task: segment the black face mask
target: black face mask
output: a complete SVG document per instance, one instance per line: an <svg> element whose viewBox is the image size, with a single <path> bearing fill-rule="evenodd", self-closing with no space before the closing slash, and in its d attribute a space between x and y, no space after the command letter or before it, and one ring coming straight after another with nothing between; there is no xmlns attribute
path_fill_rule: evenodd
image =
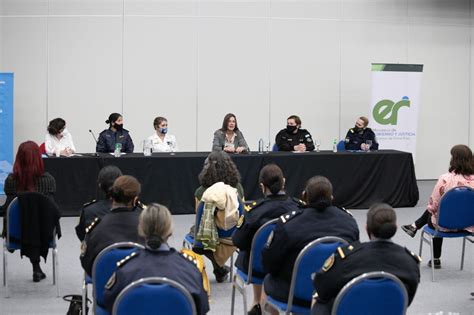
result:
<svg viewBox="0 0 474 315"><path fill-rule="evenodd" d="M115 124L114 127L117 131L122 131L123 129L123 124Z"/></svg>
<svg viewBox="0 0 474 315"><path fill-rule="evenodd" d="M297 128L297 126L293 126L287 125L286 129L288 133L293 133Z"/></svg>
<svg viewBox="0 0 474 315"><path fill-rule="evenodd" d="M356 124L354 128L353 128L355 132L358 132L363 130L363 128L359 128Z"/></svg>

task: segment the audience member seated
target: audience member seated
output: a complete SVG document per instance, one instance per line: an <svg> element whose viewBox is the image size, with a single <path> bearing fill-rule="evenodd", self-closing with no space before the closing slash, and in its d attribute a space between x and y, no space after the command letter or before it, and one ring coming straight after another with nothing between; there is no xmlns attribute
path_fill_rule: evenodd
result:
<svg viewBox="0 0 474 315"><path fill-rule="evenodd" d="M101 218L96 218L86 229L86 233L84 241L82 242L80 259L82 266L88 275L92 275L92 268L94 260L99 253L105 248L110 245L119 242L132 242L143 243L143 239L138 234L137 229L139 216L142 209L137 205L139 204L138 197L141 190L140 183L132 176L125 175L117 178L114 183L111 190L112 202L111 212Z"/></svg>
<svg viewBox="0 0 474 315"><path fill-rule="evenodd" d="M66 123L64 119L60 118L57 118L50 121L47 130L48 132L45 137L45 150L47 154L52 155L57 154L55 155L69 156L76 152L71 135L66 128Z"/></svg>
<svg viewBox="0 0 474 315"><path fill-rule="evenodd" d="M367 127L369 123L368 117L361 116L356 122L354 127L350 129L347 133L345 140L345 150L361 150L365 151L369 150L378 150L379 146L375 134L372 129ZM368 140L373 141L370 147L366 142Z"/></svg>
<svg viewBox="0 0 474 315"><path fill-rule="evenodd" d="M86 227L90 225L94 219L98 217L100 218L109 213L112 206L111 189L115 180L123 174L118 167L111 165L102 168L98 175L98 186L104 194L104 199L93 200L85 204L84 205L81 211L79 222L75 229L76 230L76 234L80 241L84 241Z"/></svg>
<svg viewBox="0 0 474 315"><path fill-rule="evenodd" d="M239 129L237 123L236 117L233 113L228 113L224 118L223 122L222 127L214 132L212 151L224 151L228 153L239 153L248 152L249 148L242 133Z"/></svg>
<svg viewBox="0 0 474 315"><path fill-rule="evenodd" d="M6 195L6 200L2 208L4 214L3 231L2 236L5 237L7 232L7 209L13 199L23 192L37 192L52 198L56 190L56 183L54 178L44 170L44 166L39 147L35 142L29 141L20 144L13 167L13 172L5 179L4 186L4 191ZM33 267L33 281L38 282L46 277L40 266L40 251L32 252L26 256L28 256Z"/></svg>
<svg viewBox="0 0 474 315"><path fill-rule="evenodd" d="M340 290L351 280L364 273L376 271L383 271L393 274L403 282L407 290L409 300L408 305L412 302L415 295L420 278L419 263L421 259L414 253L392 242L391 238L396 232L397 228L395 211L388 204L378 204L373 206L368 210L366 229L370 242L361 243L356 242L344 247L339 247L335 253L327 259L322 269L316 275L313 281L315 291L313 303L312 314L317 315L331 314L333 303Z"/></svg>
<svg viewBox="0 0 474 315"><path fill-rule="evenodd" d="M302 152L307 151L313 151L315 147L311 134L305 129L301 129L301 120L297 115L292 115L287 118L287 125L285 129L280 130L276 136L275 143L277 146L279 151L298 151Z"/></svg>
<svg viewBox="0 0 474 315"><path fill-rule="evenodd" d="M281 170L276 164L270 164L263 167L259 176L259 185L264 197L264 198L257 201L252 204L250 209L243 215L240 218L236 229L232 236L233 244L240 249L236 264L239 269L248 272L251 246L254 235L261 226L270 220L276 218L288 212L299 210L299 206L305 205L302 201L288 196L284 189L285 179ZM247 314L261 314L262 290L262 285L253 284L253 307ZM261 274L253 270L252 275L263 278L266 274Z"/></svg>
<svg viewBox="0 0 474 315"><path fill-rule="evenodd" d="M203 277L197 267L197 263L192 257L185 254L181 254L167 244L168 239L171 235L173 230L172 225L172 216L167 208L158 204L152 204L143 210L140 216L138 229L139 235L145 239L145 249L131 255L126 258L118 264L118 269L112 276L106 285L105 296L105 306L111 314L113 305L118 295L126 286L139 279L149 277L165 277L178 282L184 286L189 292L193 298L196 308L198 314L206 314L209 310L208 296L203 285ZM157 309L161 306L156 305Z"/></svg>
<svg viewBox="0 0 474 315"><path fill-rule="evenodd" d="M220 182L237 189L238 196L242 201L244 197L244 191L242 186L240 183L240 175L236 166L227 153L222 151L214 151L209 154L204 163L203 168L199 176L199 181L201 186L196 189L195 196L196 208L197 208L206 190L213 185ZM219 263L217 262L216 258L220 261L230 253L230 254L234 252L234 247L230 246L224 255L217 258L217 254L212 251L195 248L194 250L206 256L212 262L214 274L218 283L223 282L227 277L230 270L224 263L226 261ZM227 245L232 245L231 241L229 241ZM198 231L194 231L195 234Z"/></svg>
<svg viewBox="0 0 474 315"><path fill-rule="evenodd" d="M146 145L151 147L153 152L174 152L178 151L177 141L175 136L168 133L168 122L166 118L162 117L156 117L154 120L153 125L156 132L145 140L147 142Z"/></svg>
<svg viewBox="0 0 474 315"><path fill-rule="evenodd" d="M449 168L449 172L440 176L433 190L428 202L427 208L419 219L410 225L403 225L402 228L409 236L414 237L418 229L421 229L427 223L431 228L435 228L437 223L437 216L439 205L441 198L448 190L461 186L467 186L474 189L474 159L471 149L465 145L455 145L451 150L451 158ZM433 238L434 268L438 269L441 268L440 258L441 254L443 238ZM474 232L474 226L465 229L470 232ZM444 232L449 232L449 230L439 227ZM428 264L431 268L431 260Z"/></svg>
<svg viewBox="0 0 474 315"><path fill-rule="evenodd" d="M96 152L103 153L110 153L115 151L117 143L120 147L122 152L127 153L132 153L134 149L134 145L131 137L128 130L123 128L123 118L121 114L117 113L112 113L106 121L107 124L109 124L109 128L103 131L99 134L99 138L96 147Z"/></svg>
<svg viewBox="0 0 474 315"><path fill-rule="evenodd" d="M302 196L306 204L305 208L297 211L293 211L285 216L281 216L273 232L270 236L262 253L263 265L265 270L269 272L264 279L264 290L266 294L279 301L287 302L293 267L299 253L308 243L321 237L330 236L340 237L350 242L359 240L359 232L357 224L352 215L344 209L332 206L332 185L328 179L322 176L316 176L309 179ZM294 298L294 304L309 307L311 302Z"/></svg>

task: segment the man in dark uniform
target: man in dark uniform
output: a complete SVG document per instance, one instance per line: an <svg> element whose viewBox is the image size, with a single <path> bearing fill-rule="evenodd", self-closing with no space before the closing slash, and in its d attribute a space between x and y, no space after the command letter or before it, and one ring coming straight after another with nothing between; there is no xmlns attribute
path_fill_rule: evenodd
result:
<svg viewBox="0 0 474 315"><path fill-rule="evenodd" d="M297 115L293 115L287 118L287 127L281 130L276 136L275 143L279 151L313 151L315 147L310 133L305 129L301 129L301 120Z"/></svg>
<svg viewBox="0 0 474 315"><path fill-rule="evenodd" d="M345 150L361 150L365 151L370 149L371 150L378 150L379 146L378 141L377 143L375 134L372 129L367 127L369 122L367 117L361 116L356 122L354 128L349 129L346 136L345 141ZM369 147L366 143L367 139L372 141L372 145Z"/></svg>
<svg viewBox="0 0 474 315"><path fill-rule="evenodd" d="M166 207L156 204L152 204L142 212L138 229L140 234L146 241L146 249L135 252L119 262L117 271L113 274L106 285L106 289L104 293L104 303L108 311L112 314L113 305L119 293L128 285L137 280L148 277L165 277L175 281L183 285L191 295L196 306L197 314L206 314L209 310L208 295L203 286L203 277L197 266L198 264L194 258L185 254L178 253L174 248L170 248L167 241L172 232L172 219L171 215Z"/></svg>
<svg viewBox="0 0 474 315"><path fill-rule="evenodd" d="M232 239L234 245L240 249L235 266L246 273L248 271L251 246L254 235L261 226L270 220L278 217L289 212L299 210L299 206L304 204L301 200L287 196L284 190L285 179L281 170L276 164L269 164L262 168L259 177L259 185L265 197L253 203L248 211L240 218L236 229L233 234ZM261 308L260 303L262 299L262 286L253 284L253 288L254 296L253 306L248 315L261 314ZM253 275L259 277L264 277L265 275L253 270Z"/></svg>
<svg viewBox="0 0 474 315"><path fill-rule="evenodd" d="M332 205L332 186L328 179L322 176L316 176L309 179L303 194L303 199L307 205L304 209L281 216L262 253L263 265L268 274L264 280L265 293L280 301L287 302L293 267L298 254L308 243L321 237L330 236L340 237L351 243L359 239L359 231L356 222L350 213L343 209ZM303 306L310 306L311 301L295 299L293 303Z"/></svg>
<svg viewBox="0 0 474 315"><path fill-rule="evenodd" d="M123 117L118 113L112 113L106 123L109 123L109 129L104 130L99 134L99 138L96 147L96 152L105 153L110 153L115 151L116 144L119 143L121 144L121 152L132 153L134 149L134 145L128 130L123 128Z"/></svg>
<svg viewBox="0 0 474 315"><path fill-rule="evenodd" d="M96 218L86 229L86 235L81 247L81 254L80 258L82 266L88 275L92 275L92 267L95 259L101 250L114 243L128 241L133 242L144 243L140 236L139 238L137 230L138 220L142 208L135 206L138 202L138 196L140 192L140 184L134 177L126 175L118 177L112 187L112 207L109 213L101 218Z"/></svg>
<svg viewBox="0 0 474 315"><path fill-rule="evenodd" d="M105 199L94 200L88 203L84 204L83 208L80 215L79 224L75 227L76 233L80 241L84 241L86 227L90 225L96 217L102 218L105 215L109 213L112 205L111 194L111 188L115 180L122 174L119 168L113 165L109 165L101 169L98 175L98 185L105 195Z"/></svg>
<svg viewBox="0 0 474 315"><path fill-rule="evenodd" d="M339 247L333 255L328 258L320 272L316 273L313 284L316 291L312 314L316 315L331 314L333 303L337 295L344 285L361 274L374 271L383 271L393 274L403 282L407 290L410 304L414 298L420 278L419 264L421 260L416 254L394 243L390 239L395 233L397 229L395 212L388 204L378 204L371 207L368 212L366 229L371 241L364 243L356 242L350 246Z"/></svg>

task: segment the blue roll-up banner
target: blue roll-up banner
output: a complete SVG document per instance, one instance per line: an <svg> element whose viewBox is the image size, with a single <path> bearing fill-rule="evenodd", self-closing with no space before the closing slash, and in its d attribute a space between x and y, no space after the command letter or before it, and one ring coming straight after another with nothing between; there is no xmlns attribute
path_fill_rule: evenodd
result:
<svg viewBox="0 0 474 315"><path fill-rule="evenodd" d="M4 182L9 173L12 171L13 159L13 120L14 116L13 109L13 73L0 73L0 194L4 194Z"/></svg>

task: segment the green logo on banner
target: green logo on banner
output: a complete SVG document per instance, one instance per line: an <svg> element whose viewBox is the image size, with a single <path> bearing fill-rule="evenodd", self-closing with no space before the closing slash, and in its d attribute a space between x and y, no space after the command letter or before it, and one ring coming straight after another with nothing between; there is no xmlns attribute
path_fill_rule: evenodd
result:
<svg viewBox="0 0 474 315"><path fill-rule="evenodd" d="M374 118L376 122L382 125L397 125L398 116L398 112L401 107L410 107L410 101L408 97L404 96L401 100L395 103L391 100L385 99L378 102L374 107L372 113Z"/></svg>

